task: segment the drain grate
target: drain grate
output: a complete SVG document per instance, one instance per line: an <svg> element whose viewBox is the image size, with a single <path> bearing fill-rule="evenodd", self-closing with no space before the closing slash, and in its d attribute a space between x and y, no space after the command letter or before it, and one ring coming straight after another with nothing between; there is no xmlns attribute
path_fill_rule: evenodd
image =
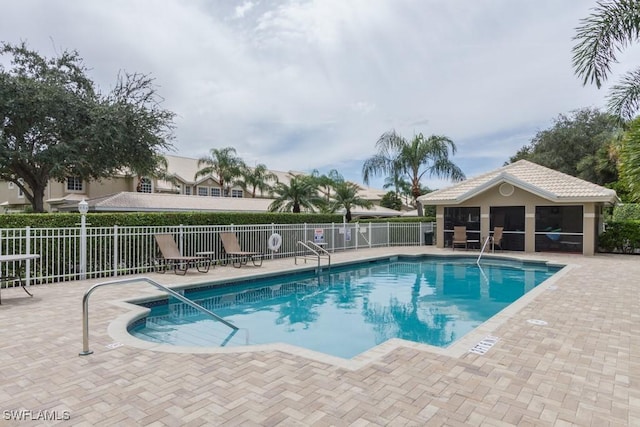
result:
<svg viewBox="0 0 640 427"><path fill-rule="evenodd" d="M494 336L486 336L484 339L477 343L474 347L468 351L475 354L483 355L499 341L499 338Z"/></svg>

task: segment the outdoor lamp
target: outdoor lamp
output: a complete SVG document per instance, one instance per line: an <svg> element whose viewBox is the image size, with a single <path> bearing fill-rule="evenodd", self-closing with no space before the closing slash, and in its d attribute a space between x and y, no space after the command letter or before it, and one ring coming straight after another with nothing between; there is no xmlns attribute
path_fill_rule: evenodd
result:
<svg viewBox="0 0 640 427"><path fill-rule="evenodd" d="M84 197L81 202L78 203L78 211L83 215L87 214L89 209L89 205L85 200Z"/></svg>

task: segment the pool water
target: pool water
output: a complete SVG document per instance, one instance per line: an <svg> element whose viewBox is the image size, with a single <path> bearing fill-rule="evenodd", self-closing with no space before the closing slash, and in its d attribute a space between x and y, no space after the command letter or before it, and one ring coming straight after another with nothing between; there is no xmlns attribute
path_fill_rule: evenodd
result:
<svg viewBox="0 0 640 427"><path fill-rule="evenodd" d="M442 347L450 345L561 269L541 263L484 259L480 267L470 258L430 257L426 258L396 257L391 259L336 268L318 275L312 272L245 281L231 286L216 286L186 290L184 295L241 328L234 333L226 326L173 298L152 306L150 315L129 327L131 335L145 340L182 346L233 346L282 342L344 358L350 358L392 338L396 338Z"/></svg>

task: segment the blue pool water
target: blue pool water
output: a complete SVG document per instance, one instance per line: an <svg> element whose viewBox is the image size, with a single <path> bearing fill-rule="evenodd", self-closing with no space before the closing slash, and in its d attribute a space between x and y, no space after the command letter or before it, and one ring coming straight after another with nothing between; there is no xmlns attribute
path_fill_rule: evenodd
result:
<svg viewBox="0 0 640 427"><path fill-rule="evenodd" d="M396 257L391 259L336 268L318 275L312 272L240 282L232 285L186 290L184 295L241 328L234 335L229 328L173 298L151 306L151 314L130 326L130 334L145 340L183 346L233 346L282 342L349 359L393 337L443 347L451 344L558 271L560 267L538 263L485 259L480 269L472 258L430 257L426 258Z"/></svg>

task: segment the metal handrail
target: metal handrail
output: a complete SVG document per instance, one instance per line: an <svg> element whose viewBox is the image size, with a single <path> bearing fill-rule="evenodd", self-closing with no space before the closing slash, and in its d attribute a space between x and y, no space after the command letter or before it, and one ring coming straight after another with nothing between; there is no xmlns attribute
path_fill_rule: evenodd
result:
<svg viewBox="0 0 640 427"><path fill-rule="evenodd" d="M78 355L83 356L91 354L94 352L89 350L89 339L88 335L89 331L88 304L89 297L94 290L102 286L120 284L127 284L137 282L145 282L157 288L166 292L177 299L190 306L214 318L234 330L238 330L239 328L216 314L169 288L147 277L133 278L109 281L97 284L87 290L83 297L82 304L83 326L82 324L83 334L83 351Z"/></svg>
<svg viewBox="0 0 640 427"><path fill-rule="evenodd" d="M480 266L480 260L488 243L493 240L493 238L492 236L488 236L485 240L485 241L481 249L480 253L476 262L477 265Z"/></svg>
<svg viewBox="0 0 640 427"><path fill-rule="evenodd" d="M318 255L319 257L326 256L328 259L328 267L330 267L331 263L331 256L329 252L323 247L314 242L310 241L307 241L307 244L312 248L318 251Z"/></svg>

